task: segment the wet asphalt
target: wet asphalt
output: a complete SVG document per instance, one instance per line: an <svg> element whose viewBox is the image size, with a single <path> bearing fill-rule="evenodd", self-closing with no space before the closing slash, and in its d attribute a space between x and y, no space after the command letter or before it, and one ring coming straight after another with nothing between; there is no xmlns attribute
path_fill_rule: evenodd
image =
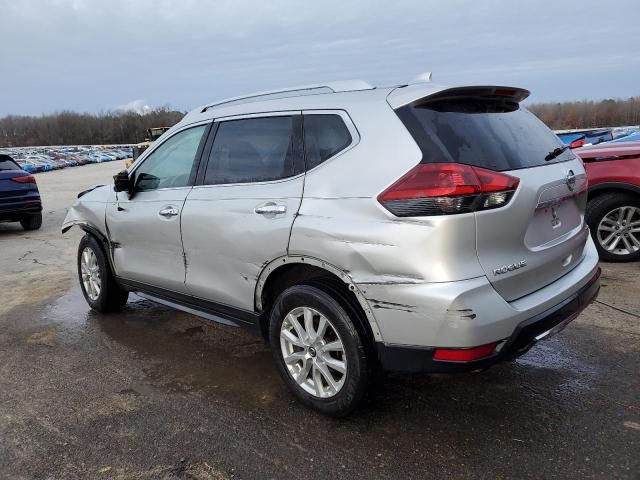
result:
<svg viewBox="0 0 640 480"><path fill-rule="evenodd" d="M328 419L305 409L290 396L277 376L264 341L242 330L215 324L159 306L132 294L124 312L104 316L89 310L76 283L75 250L80 232L62 236L58 231L67 207L82 187L106 181L122 167L121 161L37 175L45 205L45 223L38 232L23 232L17 225L0 225L0 478L48 479L67 478L184 478L207 479L254 478L640 478L640 264L603 264L601 298L560 334L541 343L515 362L505 363L481 373L451 376L389 375L379 380L362 409L347 419Z"/></svg>

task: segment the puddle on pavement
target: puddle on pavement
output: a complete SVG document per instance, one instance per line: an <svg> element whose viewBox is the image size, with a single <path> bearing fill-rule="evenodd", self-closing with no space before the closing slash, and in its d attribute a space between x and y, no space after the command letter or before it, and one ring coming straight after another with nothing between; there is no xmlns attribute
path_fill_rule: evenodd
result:
<svg viewBox="0 0 640 480"><path fill-rule="evenodd" d="M288 395L277 374L268 347L262 339L241 329L221 325L150 302L132 294L125 310L115 314L103 315L90 310L77 286L51 304L38 307L41 312L34 315L33 308L25 306L33 325L40 326L43 333L30 337L29 341L49 345L53 342L76 344L96 336L100 342L115 342L128 350L143 373L143 380L131 386L122 394L147 395L157 391L221 397L250 406L264 406ZM567 343L554 338L541 343L515 362L494 367L486 372L459 377L417 376L392 375L384 381L382 404L419 397L427 404L438 399L429 397L434 390L444 395L461 396L459 390L473 389L492 398L501 390L503 395L517 397L522 386L530 385L532 389L563 398L580 398L597 378L599 370L592 364L583 362Z"/></svg>
<svg viewBox="0 0 640 480"><path fill-rule="evenodd" d="M548 375L556 377L554 391L556 395L569 397L582 394L594 388L593 383L600 371L595 364L582 361L567 343L563 343L556 337L539 343L526 354L515 360L517 364L530 369L535 369Z"/></svg>
<svg viewBox="0 0 640 480"><path fill-rule="evenodd" d="M180 392L231 396L233 400L258 405L268 404L283 393L283 387L273 365L270 351L262 338L238 328L221 325L159 305L132 294L126 307L122 312L104 315L89 309L78 287L74 287L70 292L51 303L38 308L39 313L14 311L14 315L31 317L33 326L43 327L37 332L31 334L28 341L44 343L42 339L63 344L72 344L83 341L86 336L103 335L126 348L137 358L141 359L140 366L145 375L145 382L132 386L129 393L145 395L157 388L173 393Z"/></svg>

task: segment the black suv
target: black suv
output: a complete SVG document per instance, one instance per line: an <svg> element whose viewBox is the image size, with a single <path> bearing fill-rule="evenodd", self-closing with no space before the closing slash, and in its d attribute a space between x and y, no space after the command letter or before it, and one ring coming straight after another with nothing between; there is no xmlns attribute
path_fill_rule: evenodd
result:
<svg viewBox="0 0 640 480"><path fill-rule="evenodd" d="M22 170L18 164L8 155L0 153L0 221L19 222L25 230L35 230L40 228L42 223L42 207L41 200L35 177Z"/></svg>

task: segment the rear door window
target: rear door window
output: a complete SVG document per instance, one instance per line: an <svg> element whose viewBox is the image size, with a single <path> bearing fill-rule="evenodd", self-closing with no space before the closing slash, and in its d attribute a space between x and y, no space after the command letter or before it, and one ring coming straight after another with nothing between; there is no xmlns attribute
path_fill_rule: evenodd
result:
<svg viewBox="0 0 640 480"><path fill-rule="evenodd" d="M451 98L404 106L396 111L398 115L417 142L423 153L422 163L456 162L499 171L533 167L548 164L545 158L549 152L563 145L556 135L533 114L513 101L469 98ZM566 151L553 160L553 162L570 160L575 157L570 151Z"/></svg>
<svg viewBox="0 0 640 480"><path fill-rule="evenodd" d="M310 170L348 147L352 142L352 137L348 129L340 115L334 114L304 114L304 137L306 169Z"/></svg>
<svg viewBox="0 0 640 480"><path fill-rule="evenodd" d="M223 121L219 124L211 150L203 184L229 184L271 181L290 177L302 172L300 157L299 136L296 132L299 125L299 116L274 116Z"/></svg>

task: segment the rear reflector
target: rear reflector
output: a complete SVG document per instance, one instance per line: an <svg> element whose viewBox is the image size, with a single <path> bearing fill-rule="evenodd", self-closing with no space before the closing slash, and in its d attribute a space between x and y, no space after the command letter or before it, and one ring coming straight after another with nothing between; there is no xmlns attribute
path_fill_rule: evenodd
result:
<svg viewBox="0 0 640 480"><path fill-rule="evenodd" d="M434 356L434 360L461 362L468 362L481 359L492 355L495 351L498 342L488 344L472 348L458 349L436 349Z"/></svg>
<svg viewBox="0 0 640 480"><path fill-rule="evenodd" d="M36 182L36 178L30 175L25 175L27 176L22 176L11 178L12 181L19 183L28 183L35 184Z"/></svg>
<svg viewBox="0 0 640 480"><path fill-rule="evenodd" d="M519 179L506 174L468 165L453 163L435 163L431 164L419 164L380 194L377 200L395 216L422 216L464 213L501 207L508 203L519 184Z"/></svg>

